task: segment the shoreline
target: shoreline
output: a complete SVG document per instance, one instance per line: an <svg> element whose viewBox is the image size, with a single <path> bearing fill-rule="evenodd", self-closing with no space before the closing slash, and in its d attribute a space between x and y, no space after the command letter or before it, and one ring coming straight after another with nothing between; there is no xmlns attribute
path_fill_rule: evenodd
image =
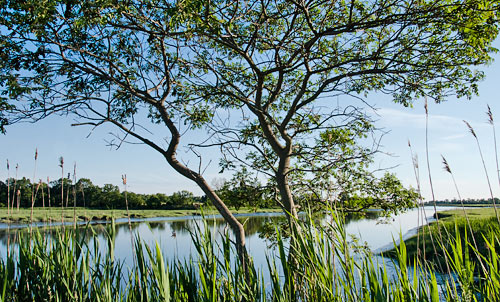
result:
<svg viewBox="0 0 500 302"><path fill-rule="evenodd" d="M451 235L453 241L457 230L458 230L461 238L470 233L464 214L464 209L472 226L472 231L477 242L478 248L478 252L483 255L486 255L488 251L484 241L484 235L491 231L492 226L498 227L494 209L490 207L473 208L468 207L464 208L460 208L438 212L439 222L440 227L447 230L442 233ZM432 240L429 236L430 232L437 241L439 232L435 218L435 213L426 225L419 226L417 232L410 236L404 236L403 239L408 254L408 258L411 262L422 256L417 253L417 249L423 254L429 257L425 260L435 263L441 262L444 251L439 244L435 244L438 248L434 252ZM390 248L376 254L381 256L393 259L396 255L396 246ZM451 240L443 238L447 243ZM397 242L398 249L401 242ZM451 248L448 244L446 249Z"/></svg>
<svg viewBox="0 0 500 302"><path fill-rule="evenodd" d="M61 225L62 216L65 224L73 224L74 220L74 214L76 211L76 220L79 224L90 222L108 223L112 220L125 219L129 220L126 209L101 209L79 208L67 208L63 210L60 208L34 208L33 213L33 220L31 220L31 208L14 209L13 213L7 214L7 208L0 208L0 225L10 226L19 225L24 225L28 226L32 223L34 225L46 225L47 223L51 225ZM129 210L131 221L141 221L145 219L172 218L182 219L183 218L201 216L203 214L209 216L219 214L215 208L207 208L202 210L198 209L174 209L170 210L160 209L149 209ZM232 209L233 214L237 215L261 213L281 213L283 210L276 208L265 208L261 209L249 208L241 208L238 210Z"/></svg>

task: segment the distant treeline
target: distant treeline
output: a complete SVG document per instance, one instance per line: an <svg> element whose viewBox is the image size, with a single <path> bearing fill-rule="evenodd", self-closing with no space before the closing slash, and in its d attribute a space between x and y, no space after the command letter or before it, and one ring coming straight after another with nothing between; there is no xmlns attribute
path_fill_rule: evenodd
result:
<svg viewBox="0 0 500 302"><path fill-rule="evenodd" d="M459 205L462 203L465 205L476 205L480 204L485 205L491 204L492 206L494 200L495 204L499 204L500 203L500 199L495 197L494 199L488 198L489 199L484 198L478 199L469 198L461 200L457 199L448 199L436 201L436 205L440 205L444 206L449 205ZM435 202L430 201L424 203L424 204L429 205L435 204L433 203Z"/></svg>
<svg viewBox="0 0 500 302"><path fill-rule="evenodd" d="M144 208L187 209L196 207L207 202L206 196L194 196L191 192L184 190L168 195L160 193L152 194L139 194L129 191L125 192L115 185L107 184L101 187L92 183L90 179L82 178L75 183L69 178L60 179L48 182L40 182L32 184L30 180L24 177L17 180L13 178L0 182L0 206L6 207L8 199L12 207L31 207L33 199L35 207L61 207L61 205L72 207L75 203L77 207L83 207L113 209L120 209L126 207L125 194L130 208ZM233 180L223 182L217 192L224 199L227 205L238 208L243 206L260 207L268 207L272 205L271 199L267 197L266 191L258 182L242 181L237 182Z"/></svg>
<svg viewBox="0 0 500 302"><path fill-rule="evenodd" d="M21 179L10 179L4 182L0 181L0 205L7 206L7 200L10 200L11 206L30 207L33 199L35 207L61 207L61 205L72 207L75 203L79 207L87 207L112 209L125 208L125 192L120 190L118 186L107 184L101 187L92 183L91 180L84 178L79 179L75 184L69 179L65 178L49 182L48 184L43 182L32 184L30 180L24 177ZM159 193L155 194L139 194L131 192L126 192L128 203L130 208L158 208L162 207L169 208L187 208L192 206L197 203L205 203L205 198L196 196L192 193L188 191L181 191L168 195Z"/></svg>
<svg viewBox="0 0 500 302"><path fill-rule="evenodd" d="M105 184L101 187L92 183L90 179L82 178L74 183L69 177L48 182L41 181L34 183L25 177L18 179L10 178L4 182L0 181L0 206L7 207L7 201L15 207L31 207L33 199L35 207L73 207L71 206L110 209L125 209L127 199L129 208L134 209L148 208L167 209L191 209L200 205L210 203L205 196L195 196L191 192L184 190L168 195L160 193L152 194L139 194L129 191L125 192L115 185L111 184ZM377 208L391 212L414 206L418 196L416 192L404 188L394 175L387 174L372 186L369 195L361 196L346 193L340 194L335 201L337 209L343 208L347 212L359 212L369 208ZM276 191L272 184L264 185L252 174L244 168L235 173L230 180L221 179L213 184L217 194L224 202L228 206L238 209L242 207L263 208L272 208L277 206L276 199ZM296 205L302 208L318 209L332 201L323 200L321 196L311 193L307 190L294 192L294 197Z"/></svg>

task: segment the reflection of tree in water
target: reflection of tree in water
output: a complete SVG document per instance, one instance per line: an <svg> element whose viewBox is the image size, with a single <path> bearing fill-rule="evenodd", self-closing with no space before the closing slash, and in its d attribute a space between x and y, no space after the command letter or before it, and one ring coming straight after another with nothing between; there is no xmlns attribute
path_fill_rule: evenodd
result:
<svg viewBox="0 0 500 302"><path fill-rule="evenodd" d="M286 218L283 216L261 216L241 216L237 218L244 224L247 237L257 234L262 238L275 238L275 228L276 224L281 230L286 230ZM133 230L139 228L142 223L148 224L151 229L161 232L167 231L167 224L172 231L179 235L185 235L189 236L189 232L196 232L198 225L203 232L203 220L199 219L185 219L183 220L161 221L156 221L136 222L131 224ZM80 240L86 240L83 242L88 243L94 239L94 236L106 236L111 227L111 223L106 224L94 224L86 226L79 226L77 229L79 235L83 235L83 232L87 232L87 236L83 236L79 236ZM11 246L17 234L29 235L29 228L23 228L21 229L11 229L9 233L6 229L0 230L0 241L5 247L8 241ZM215 226L215 233L223 233L230 230L223 219L206 218L206 224L213 231ZM59 225L52 227L39 227L34 229L34 231L44 232L47 238L52 238L62 229ZM130 225L126 222L115 225L116 234L123 232L128 235ZM72 228L72 226L66 226L66 228ZM322 216L317 219L322 220Z"/></svg>
<svg viewBox="0 0 500 302"><path fill-rule="evenodd" d="M96 224L90 225L83 225L77 226L76 233L79 242L85 245L92 245L92 241L94 240L94 236L104 235L111 228L111 224ZM21 228L0 229L0 241L5 247L9 243L10 246L17 244L20 236L25 239L30 237L29 227L25 227ZM33 233L40 232L46 240L50 241L63 232L64 229L73 231L73 226L66 226L63 228L60 226L41 226L33 228ZM117 232L122 226L117 224L116 228Z"/></svg>
<svg viewBox="0 0 500 302"><path fill-rule="evenodd" d="M129 224L127 223L118 223L120 224L116 224L117 231L129 232ZM140 224L142 223L137 223L133 222L135 223L131 223L130 227L132 230L133 231L140 227ZM108 225L110 224L105 224Z"/></svg>
<svg viewBox="0 0 500 302"><path fill-rule="evenodd" d="M23 230L19 229L11 229L9 232L7 229L4 229L0 230L0 242L7 247L8 243L12 245L14 241L14 238L16 238L18 234Z"/></svg>
<svg viewBox="0 0 500 302"><path fill-rule="evenodd" d="M258 233L262 231L263 227L266 223L270 223L278 217L255 216L252 217L241 218L237 219L244 223L244 226L246 236L250 236Z"/></svg>
<svg viewBox="0 0 500 302"><path fill-rule="evenodd" d="M286 216L276 216L278 217L273 217L274 219L265 222L260 228L259 237L265 239L269 240L273 243L277 242L276 241L277 235L276 231L279 230L280 234L283 238L289 238L289 225Z"/></svg>
<svg viewBox="0 0 500 302"><path fill-rule="evenodd" d="M367 211L365 212L347 213L345 216L345 224L356 221L365 219L370 220L375 220L383 216L384 216L382 211Z"/></svg>
<svg viewBox="0 0 500 302"><path fill-rule="evenodd" d="M165 230L166 226L166 222L155 222L149 221L151 222L147 222L148 225L151 230L156 230L161 231ZM138 226L141 223L137 223Z"/></svg>
<svg viewBox="0 0 500 302"><path fill-rule="evenodd" d="M245 231L247 236L253 235L260 232L264 224L265 224L277 218L278 217L260 216L250 216L248 217L236 217L240 222L244 224ZM193 232L197 230L197 225L202 226L204 221L197 219L191 219L189 220L185 220L169 221L170 228L178 234L184 234L188 235L190 231ZM208 228L215 228L215 232L219 233L223 233L227 227L228 228L226 223L223 219L219 218L207 218L206 221Z"/></svg>
<svg viewBox="0 0 500 302"><path fill-rule="evenodd" d="M189 220L180 220L172 221L168 222L169 225L172 231L175 232L180 235L189 235L190 231L194 231L196 228L195 223L193 219Z"/></svg>
<svg viewBox="0 0 500 302"><path fill-rule="evenodd" d="M277 217L261 217L268 220L264 220L259 228L255 233L259 233L259 237L267 239L274 243L277 236L276 230L279 229L280 235L284 238L289 238L289 225L287 220L285 216L279 216ZM379 211L368 211L363 213L348 213L344 215L344 221L345 225L349 224L349 223L364 219L373 220L377 219L383 215L383 213ZM320 224L330 223L331 219L331 216L325 214L319 213L313 213L312 218L316 225L322 225ZM307 219L305 214L301 216L301 219Z"/></svg>

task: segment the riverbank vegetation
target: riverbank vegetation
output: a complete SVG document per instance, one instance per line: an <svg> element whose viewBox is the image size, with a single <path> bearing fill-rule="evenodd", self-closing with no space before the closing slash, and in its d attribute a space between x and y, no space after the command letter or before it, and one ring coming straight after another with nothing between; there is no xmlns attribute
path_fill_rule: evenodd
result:
<svg viewBox="0 0 500 302"><path fill-rule="evenodd" d="M0 208L0 222L7 223L27 224L31 222L60 222L62 216L65 222L73 222L76 213L76 221L91 221L102 220L111 221L112 219L127 218L143 218L166 217L198 216L202 214L199 209L174 209L170 210L164 209L135 209L129 210L129 216L126 209L112 209L108 210L76 207L75 209L71 208L66 209L56 208L42 208L38 207L33 209L33 217L31 217L31 208L20 208L20 211L15 210L11 213L7 213L7 208ZM237 209L232 209L235 214L239 214L260 213L265 212L269 213L276 212L282 212L281 209L277 209L241 207ZM219 214L214 207L204 207L203 212L207 215Z"/></svg>
<svg viewBox="0 0 500 302"><path fill-rule="evenodd" d="M93 220L107 220L127 217L127 206L132 218L168 217L199 214L198 208L203 206L210 215L215 209L205 195L197 196L185 190L168 195L160 193L152 194L140 194L124 190L113 184L106 184L102 186L94 185L90 179L83 178L73 182L69 174L68 177L54 181L33 183L25 177L20 179L10 178L5 182L0 181L0 218L1 222L21 222L60 221L62 217L73 220L76 215L78 221ZM413 207L420 196L412 189L406 189L394 175L388 173L379 179L372 179L369 193L364 194L343 192L335 202L336 207L346 212L359 213L371 208L381 209L387 216ZM283 210L275 203L276 192L271 187L263 185L257 178L246 170L243 169L233 175L229 180L221 179L214 181L216 192L233 213L272 212ZM299 191L294 197L298 209L303 208L323 212L328 201L316 194ZM33 218L30 214L33 206Z"/></svg>
<svg viewBox="0 0 500 302"><path fill-rule="evenodd" d="M454 198L452 199L439 200L434 202L430 201L423 203L423 205L431 206L435 205L440 206L457 206L474 207L483 206L490 207L496 204L500 204L500 199L496 197L494 198L468 198L463 200Z"/></svg>
<svg viewBox="0 0 500 302"><path fill-rule="evenodd" d="M152 194L140 194L120 189L118 185L108 184L102 186L94 185L90 179L82 178L77 181L72 180L69 173L67 178L59 179L45 182L41 180L34 182L24 177L19 179L9 178L4 182L0 181L0 204L7 208L7 201L10 200L10 207L14 208L45 207L66 207L71 206L105 209L126 209L126 197L129 209L194 209L194 206L208 203L206 196L196 196L191 192L184 190L168 195L160 193ZM259 182L248 175L239 173L230 180L220 179L216 189L230 207L238 208L246 206L250 207L265 208L273 205L268 188L262 186Z"/></svg>
<svg viewBox="0 0 500 302"><path fill-rule="evenodd" d="M166 262L158 245L149 248L138 238L134 239L134 259L124 263L114 258L114 243L116 232L114 223L108 224L105 236L105 247L98 244L91 226L87 226L87 232L76 232L71 228L61 229L51 235L38 232L25 233L16 238L20 248L10 250L4 259L0 260L0 301L7 301L158 301L376 301L455 301L472 301L474 296L489 301L494 301L500 294L500 273L497 268L500 263L500 259L493 249L483 258L484 274L480 279L474 278L474 267L469 258L463 257L461 241L449 241L453 251L445 256L450 264L450 274L435 274L427 263L417 262L410 266L409 248L403 242L395 251L396 261L375 257L367 249L358 249L347 238L340 215L331 211L332 222L324 226L315 225L311 217L297 222L301 230L292 232L297 244L290 247L278 232L275 249L270 251L267 268L256 268L250 260L250 267L244 271L240 262L233 262L235 251L227 233L217 243L207 220L192 235L197 254L191 259ZM495 247L499 239L497 231L487 243Z"/></svg>
<svg viewBox="0 0 500 302"><path fill-rule="evenodd" d="M435 221L427 225L420 227L417 234L404 241L408 251L408 258L413 260L426 261L432 264L434 268L444 272L448 267L446 254L452 254L456 241L461 239L462 246L461 249L468 252L467 256L474 264L477 270L482 263L482 259L486 257L493 252L500 252L500 247L496 238L500 232L500 227L493 208L480 208L472 209L466 208L462 209L450 210L436 213L440 222ZM396 248L382 254L393 257L396 257Z"/></svg>

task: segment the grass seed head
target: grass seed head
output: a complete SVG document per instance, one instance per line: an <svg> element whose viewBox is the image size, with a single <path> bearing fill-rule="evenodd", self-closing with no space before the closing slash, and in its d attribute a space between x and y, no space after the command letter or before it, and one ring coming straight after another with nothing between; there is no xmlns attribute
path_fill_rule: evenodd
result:
<svg viewBox="0 0 500 302"><path fill-rule="evenodd" d="M487 110L488 120L488 124L489 122L492 126L494 122L494 121L490 106L488 104L487 106Z"/></svg>
<svg viewBox="0 0 500 302"><path fill-rule="evenodd" d="M463 120L463 121L469 129L469 130L473 136L477 139L477 136L473 128L472 127L467 121Z"/></svg>
<svg viewBox="0 0 500 302"><path fill-rule="evenodd" d="M412 159L414 167L417 169L419 168L418 160L418 156L419 155L415 154Z"/></svg>
<svg viewBox="0 0 500 302"><path fill-rule="evenodd" d="M448 163L444 156L442 155L441 154L442 160L444 167L443 167L445 171L451 174L452 173Z"/></svg>

